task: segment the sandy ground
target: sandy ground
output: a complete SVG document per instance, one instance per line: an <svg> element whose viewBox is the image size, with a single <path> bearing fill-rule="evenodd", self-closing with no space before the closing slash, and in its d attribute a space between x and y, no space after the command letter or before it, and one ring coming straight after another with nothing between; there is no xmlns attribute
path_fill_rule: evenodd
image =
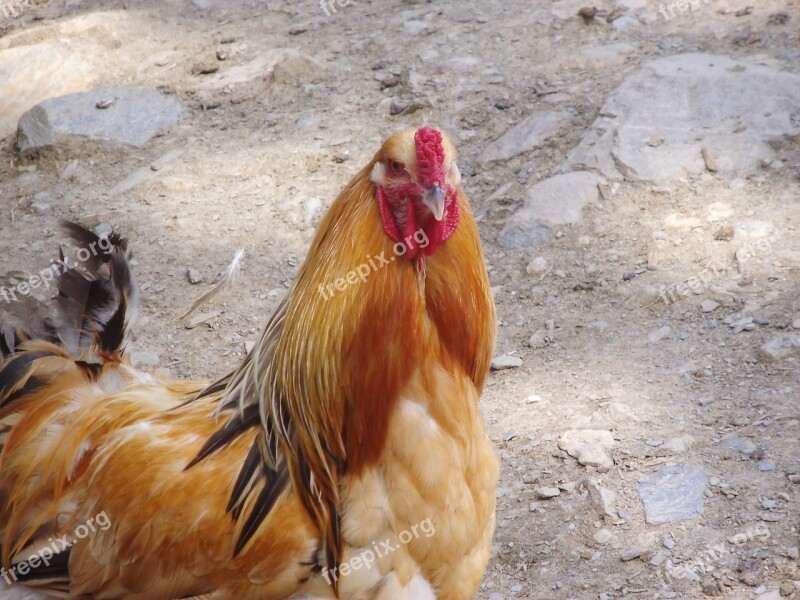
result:
<svg viewBox="0 0 800 600"><path fill-rule="evenodd" d="M756 350L800 318L800 146L797 140L782 149L785 168L732 182L710 174L660 185L620 182L609 187L604 200L585 209L580 224L561 227L550 242L525 250L503 250L497 234L524 200L526 187L549 175L595 119L606 95L640 64L654 57L690 50L760 58L791 72L800 73L800 3L765 1L737 18L746 2L707 0L666 20L654 2L629 2L646 22L623 30L598 17L588 24L576 14L581 2L511 0L501 3L366 1L331 3L236 0L109 2L54 0L21 9L16 19L0 19L0 49L58 41L88 66L94 86L144 85L179 99L184 111L177 125L139 150L103 149L20 160L10 134L0 148L0 272L36 272L56 254L59 218L115 226L131 240L143 298L134 350L157 353L159 368L181 377L212 378L235 366L301 265L316 224L336 194L393 130L428 123L448 130L460 149L464 188L476 208L500 319L497 353L522 357L522 367L492 374L481 405L502 460L494 553L478 598L698 598L708 594L737 599L800 596L797 548L800 492L800 382L797 359L762 362ZM660 525L646 524L637 480L673 463L705 471L708 479L702 516ZM488 144L531 112L555 107L572 114L572 126L542 147L504 161L482 166L476 159ZM188 329L173 320L216 280L238 248L246 250L238 285L202 310L212 313L206 323ZM559 437L571 428L610 431L609 470L584 466L558 448ZM766 222L769 234L750 240L725 235L725 227L741 220ZM584 482L589 477L616 494L611 516L600 514ZM696 293L665 300L658 289L701 277ZM271 72L260 60L286 48L302 56ZM670 576L665 563L701 566L698 579ZM125 192L111 191L137 171L142 179ZM791 16L785 26L767 23L777 10ZM625 51L597 53L594 47L629 43ZM196 65L218 65L219 72L198 76ZM754 319L742 332L728 325L750 316ZM742 261L733 256L744 244L754 250ZM189 268L203 281L190 284ZM719 304L703 313L703 300ZM551 499L545 488L560 488Z"/></svg>

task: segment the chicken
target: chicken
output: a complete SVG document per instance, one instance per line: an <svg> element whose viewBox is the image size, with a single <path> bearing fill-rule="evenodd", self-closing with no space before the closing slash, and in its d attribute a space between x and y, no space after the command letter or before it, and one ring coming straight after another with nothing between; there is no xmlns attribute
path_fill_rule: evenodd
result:
<svg viewBox="0 0 800 600"><path fill-rule="evenodd" d="M498 463L477 404L487 376L495 339L495 314L477 228L460 183L455 149L445 134L432 127L393 134L339 195L324 218L292 288L274 312L254 349L234 371L216 382L183 382L132 368L124 352L136 290L127 259L126 241L116 235L103 239L75 225L68 226L79 253L105 248L61 273L54 317L33 319L38 307L25 306L26 319L0 313L0 337L6 357L0 371L0 528L3 567L0 578L54 595L108 600L340 598L350 600L465 600L474 596L491 552Z"/></svg>

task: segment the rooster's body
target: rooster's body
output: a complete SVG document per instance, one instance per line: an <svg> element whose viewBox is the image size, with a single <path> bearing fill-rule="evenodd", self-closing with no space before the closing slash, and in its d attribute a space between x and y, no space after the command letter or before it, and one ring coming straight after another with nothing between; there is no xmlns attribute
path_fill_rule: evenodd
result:
<svg viewBox="0 0 800 600"><path fill-rule="evenodd" d="M62 596L159 600L176 598L241 599L328 598L465 600L474 596L487 562L493 529L497 463L477 407L494 345L494 312L476 226L461 190L452 145L435 129L396 133L342 192L321 225L296 282L270 320L259 343L236 371L213 384L183 382L138 372L122 356L126 325L124 315L134 291L121 242L81 278L72 270L62 275L59 318L43 327L0 318L8 356L0 369L0 530L4 578ZM93 234L72 228L74 237L84 246ZM75 544L61 549L63 536Z"/></svg>

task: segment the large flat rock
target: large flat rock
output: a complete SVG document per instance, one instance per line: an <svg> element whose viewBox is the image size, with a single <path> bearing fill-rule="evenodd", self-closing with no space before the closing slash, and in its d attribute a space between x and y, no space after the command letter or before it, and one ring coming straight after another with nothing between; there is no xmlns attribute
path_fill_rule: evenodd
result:
<svg viewBox="0 0 800 600"><path fill-rule="evenodd" d="M704 510L705 491L707 484L707 476L705 472L682 464L661 467L655 472L638 480L638 492L644 506L646 522L652 525L658 525L674 521L693 518L702 514Z"/></svg>
<svg viewBox="0 0 800 600"><path fill-rule="evenodd" d="M93 81L92 70L90 66L69 49L68 44L54 43L41 43L33 45L16 47L0 51L0 139L7 137L13 133L22 114L36 104L48 98L69 94L91 88Z"/></svg>
<svg viewBox="0 0 800 600"><path fill-rule="evenodd" d="M138 88L104 88L48 99L38 104L23 115L19 122L17 144L20 152L52 147L67 150L75 150L85 145L100 142L108 142L140 148L161 130L176 123L181 113L181 107L178 101L153 90Z"/></svg>
<svg viewBox="0 0 800 600"><path fill-rule="evenodd" d="M481 155L480 162L485 163L506 160L520 154L542 146L545 141L555 135L563 127L571 122L571 115L565 111L539 111L530 115L512 128L486 148Z"/></svg>
<svg viewBox="0 0 800 600"><path fill-rule="evenodd" d="M704 147L716 165L712 165L720 175L742 177L757 170L761 159L771 160L775 154L770 144L800 134L800 76L725 56L694 53L671 56L651 61L629 76L608 97L590 131L561 165L564 170L583 168L595 170L610 178L653 181L668 181L705 171L707 167L703 154Z"/></svg>
<svg viewBox="0 0 800 600"><path fill-rule="evenodd" d="M529 188L525 205L514 214L500 234L499 241L504 248L525 248L550 239L550 226L577 224L581 221L583 208L587 205L598 200L599 193L598 186L604 179L591 172L583 171L557 175L539 182Z"/></svg>

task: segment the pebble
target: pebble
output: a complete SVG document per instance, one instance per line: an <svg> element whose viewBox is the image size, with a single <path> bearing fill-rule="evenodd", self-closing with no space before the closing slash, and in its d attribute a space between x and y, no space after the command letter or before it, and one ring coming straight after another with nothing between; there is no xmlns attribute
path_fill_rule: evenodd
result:
<svg viewBox="0 0 800 600"><path fill-rule="evenodd" d="M791 332L789 333L784 333L773 338L761 346L757 352L759 359L763 362L773 362L784 359L791 356L796 357L800 357L800 334Z"/></svg>
<svg viewBox="0 0 800 600"><path fill-rule="evenodd" d="M617 496L615 492L602 486L594 478L587 478L582 483L588 491L590 499L595 509L599 514L611 517L616 517L618 516L615 504Z"/></svg>
<svg viewBox="0 0 800 600"><path fill-rule="evenodd" d="M671 549L675 547L676 543L673 539L669 538L665 538L663 542L664 547L668 549Z"/></svg>
<svg viewBox="0 0 800 600"><path fill-rule="evenodd" d="M609 431L601 430L571 430L562 434L558 442L558 447L577 459L579 463L585 466L595 466L601 471L610 469L614 464L604 450L614 444L614 438Z"/></svg>
<svg viewBox="0 0 800 600"><path fill-rule="evenodd" d="M540 275L545 272L546 272L548 267L547 262L543 257L535 257L526 267L526 272L530 275Z"/></svg>
<svg viewBox="0 0 800 600"><path fill-rule="evenodd" d="M701 304L701 308L704 313L708 313L712 312L719 307L719 303L709 299L706 299Z"/></svg>
<svg viewBox="0 0 800 600"><path fill-rule="evenodd" d="M134 367L149 366L156 366L160 364L160 359L156 353L145 351L136 351L131 354L131 362Z"/></svg>
<svg viewBox="0 0 800 600"><path fill-rule="evenodd" d="M635 559L640 557L648 552L647 548L634 548L627 551L620 556L621 561L628 562Z"/></svg>
<svg viewBox="0 0 800 600"><path fill-rule="evenodd" d="M732 437L725 439L723 443L724 446L738 451L745 455L750 456L757 452L758 450L757 446L750 440L741 438L738 436L732 436Z"/></svg>
<svg viewBox="0 0 800 600"><path fill-rule="evenodd" d="M703 397L702 397L697 400L697 404L702 407L707 406L715 402L716 398L713 396L705 396Z"/></svg>
<svg viewBox="0 0 800 600"><path fill-rule="evenodd" d="M774 470L775 466L773 461L767 460L759 461L756 466L757 466L758 470L763 472L770 471Z"/></svg>
<svg viewBox="0 0 800 600"><path fill-rule="evenodd" d="M203 275L197 270L191 268L187 270L187 275L188 279L191 284L200 284L203 280Z"/></svg>
<svg viewBox="0 0 800 600"><path fill-rule="evenodd" d="M657 342L666 338L670 335L671 331L671 327L667 326L664 326L660 328L649 333L647 339L648 344L652 344Z"/></svg>
<svg viewBox="0 0 800 600"><path fill-rule="evenodd" d="M651 559L650 562L651 565L657 567L664 563L668 556L664 553L659 551L654 554Z"/></svg>
<svg viewBox="0 0 800 600"><path fill-rule="evenodd" d="M800 318L796 318L792 323L792 328L796 330L800 330Z"/></svg>
<svg viewBox="0 0 800 600"><path fill-rule="evenodd" d="M606 528L602 528L594 534L593 538L598 544L604 545L611 540L614 536L613 532Z"/></svg>
<svg viewBox="0 0 800 600"><path fill-rule="evenodd" d="M537 498L542 499L548 499L553 498L559 496L561 492L558 488L554 487L539 487L534 490L534 492Z"/></svg>
<svg viewBox="0 0 800 600"><path fill-rule="evenodd" d="M670 439L664 445L664 449L674 452L679 453L685 452L695 445L696 441L691 435L686 434L682 436Z"/></svg>
<svg viewBox="0 0 800 600"><path fill-rule="evenodd" d="M496 371L516 368L521 367L523 363L522 359L516 356L508 355L499 355L501 356L494 357L491 362L491 369Z"/></svg>

